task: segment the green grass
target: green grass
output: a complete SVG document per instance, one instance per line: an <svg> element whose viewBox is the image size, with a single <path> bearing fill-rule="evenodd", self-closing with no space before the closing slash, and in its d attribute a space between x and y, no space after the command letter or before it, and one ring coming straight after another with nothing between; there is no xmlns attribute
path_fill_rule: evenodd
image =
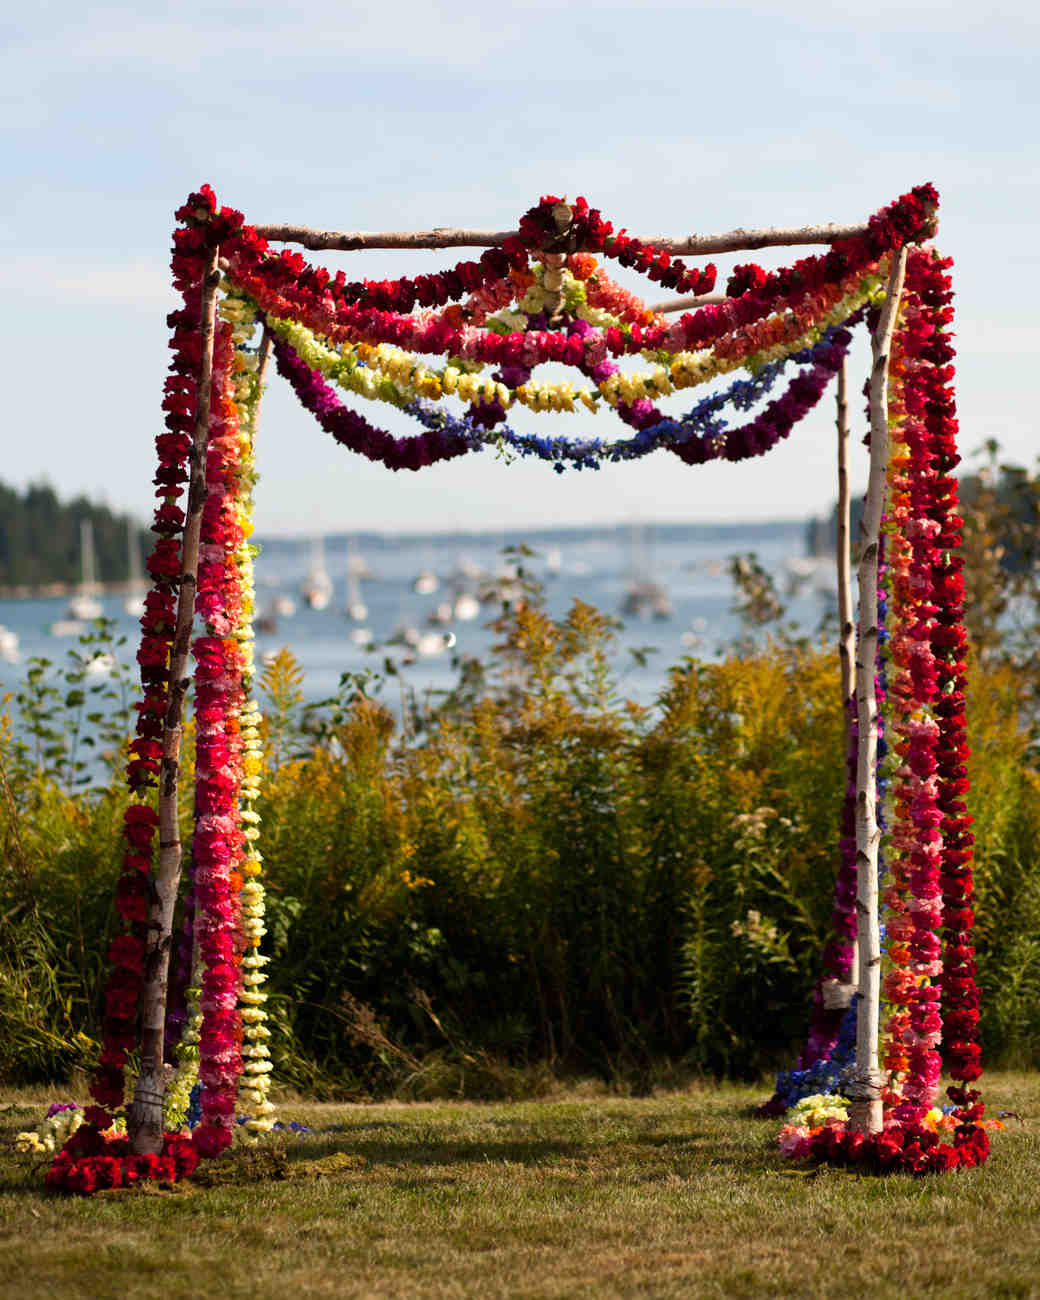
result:
<svg viewBox="0 0 1040 1300"><path fill-rule="evenodd" d="M826 1296L917 1297L1040 1297L1040 1075L1005 1073L985 1080L989 1114L1015 1110L986 1168L915 1180L789 1166L775 1152L776 1123L751 1119L748 1108L765 1095L762 1086L707 1086L640 1099L578 1094L515 1104L439 1103L357 1106L284 1103L283 1117L338 1130L234 1152L178 1189L108 1192L92 1199L50 1197L12 1155L11 1137L40 1116L46 1093L9 1093L0 1105L0 1297L259 1299L308 1296L477 1298Z"/></svg>

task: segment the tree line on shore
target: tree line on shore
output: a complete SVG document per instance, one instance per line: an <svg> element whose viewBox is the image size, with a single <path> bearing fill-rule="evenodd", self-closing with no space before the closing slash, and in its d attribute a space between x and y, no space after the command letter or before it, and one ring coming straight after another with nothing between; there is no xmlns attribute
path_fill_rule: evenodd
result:
<svg viewBox="0 0 1040 1300"><path fill-rule="evenodd" d="M95 574L100 583L126 581L130 575L130 551L131 539L141 556L149 552L152 534L129 515L117 513L80 495L67 502L60 501L53 488L44 483L31 485L22 492L0 481L0 587L35 587L50 584L75 584L81 580L83 560L81 524L89 521L92 530Z"/></svg>

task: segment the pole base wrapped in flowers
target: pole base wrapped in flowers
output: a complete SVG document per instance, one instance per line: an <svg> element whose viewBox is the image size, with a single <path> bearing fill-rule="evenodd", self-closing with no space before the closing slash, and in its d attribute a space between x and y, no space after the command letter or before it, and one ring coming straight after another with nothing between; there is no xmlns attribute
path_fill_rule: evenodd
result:
<svg viewBox="0 0 1040 1300"><path fill-rule="evenodd" d="M1001 1121L986 1121L978 1091L950 1087L947 1092L955 1108L945 1112L933 1107L912 1123L902 1122L891 1114L880 1132L867 1134L850 1130L846 1105L835 1094L807 1097L789 1110L778 1140L782 1155L790 1159L805 1159L853 1168L870 1173L906 1172L917 1175L974 1167L985 1162L990 1152L988 1129L1003 1129ZM942 1141L944 1134L952 1134L952 1143Z"/></svg>
<svg viewBox="0 0 1040 1300"><path fill-rule="evenodd" d="M45 1185L51 1190L87 1194L103 1189L130 1187L143 1181L175 1182L193 1172L200 1160L200 1151L191 1138L180 1134L166 1133L160 1154L135 1154L126 1135L110 1138L99 1132L95 1121L104 1122L91 1113L96 1108L86 1108L85 1121L69 1139L54 1161L45 1178Z"/></svg>

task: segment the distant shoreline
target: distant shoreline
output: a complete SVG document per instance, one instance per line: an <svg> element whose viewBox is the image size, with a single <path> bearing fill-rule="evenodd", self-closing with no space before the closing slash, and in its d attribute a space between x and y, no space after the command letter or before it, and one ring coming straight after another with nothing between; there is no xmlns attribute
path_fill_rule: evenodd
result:
<svg viewBox="0 0 1040 1300"><path fill-rule="evenodd" d="M82 588L80 583L66 582L46 582L48 583L0 585L0 600L11 600L69 598L81 592ZM93 585L91 594L102 596L120 596L143 595L149 586L125 580L120 581L98 582Z"/></svg>
<svg viewBox="0 0 1040 1300"><path fill-rule="evenodd" d="M765 540L797 535L805 537L810 519L801 518L788 520L703 522L660 522L636 519L607 523L443 530L416 532L393 530L348 530L321 533L305 532L288 535L258 536L254 539L262 549L281 550L308 544L320 535L328 549L337 550L352 545L362 548L398 547L405 543L441 545L453 543L500 542L504 545L516 545L541 539L557 544L601 538L612 538L636 528L662 540L688 536L692 540Z"/></svg>
<svg viewBox="0 0 1040 1300"><path fill-rule="evenodd" d="M536 550L541 546L564 547L582 542L615 539L621 534L639 531L650 540L675 540L737 542L752 548L756 543L788 538L797 543L798 554L808 553L807 538L810 520L797 520L667 523L634 520L608 524L544 526L527 528L467 529L410 533L388 530L379 532L366 530L254 538L262 554L281 555L310 547L317 537L321 537L329 556L353 550L375 552L411 545L418 549L425 547L465 546L483 543L503 547L527 545ZM0 600L67 599L82 590L79 582L54 581L38 583L0 584ZM148 587L126 579L96 582L94 589L97 595L122 597L143 593Z"/></svg>

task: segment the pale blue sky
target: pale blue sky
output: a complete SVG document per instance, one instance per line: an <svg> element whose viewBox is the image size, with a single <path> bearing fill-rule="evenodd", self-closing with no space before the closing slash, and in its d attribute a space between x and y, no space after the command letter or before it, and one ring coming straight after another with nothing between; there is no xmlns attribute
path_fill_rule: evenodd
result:
<svg viewBox="0 0 1040 1300"><path fill-rule="evenodd" d="M1034 4L891 3L730 3L724 11L686 4L609 3L570 9L554 4L314 3L299 11L266 3L178 6L174 14L60 2L0 21L3 201L0 224L5 433L1 478L19 485L45 477L64 495L84 490L144 516L150 509L152 449L166 359L167 263L173 209L204 180L251 222L286 220L343 229L421 228L445 223L506 228L543 192L582 194L632 233L692 233L758 225L860 220L916 183L932 180L942 193L940 246L957 258L959 390L964 449L996 434L1012 459L1031 462L1037 453L1034 384L1037 367L1038 64L1040 24ZM834 495L830 400L779 448L748 465L687 468L665 454L598 472L558 476L539 463L504 466L487 453L420 473L393 475L333 446L275 378L268 396L260 442L259 530L269 532L506 526L612 520L794 517L825 509ZM447 265L460 254L453 252L344 255L353 274L400 274ZM559 416L559 431L605 431L585 416ZM799 255L787 250L759 257L773 266Z"/></svg>

